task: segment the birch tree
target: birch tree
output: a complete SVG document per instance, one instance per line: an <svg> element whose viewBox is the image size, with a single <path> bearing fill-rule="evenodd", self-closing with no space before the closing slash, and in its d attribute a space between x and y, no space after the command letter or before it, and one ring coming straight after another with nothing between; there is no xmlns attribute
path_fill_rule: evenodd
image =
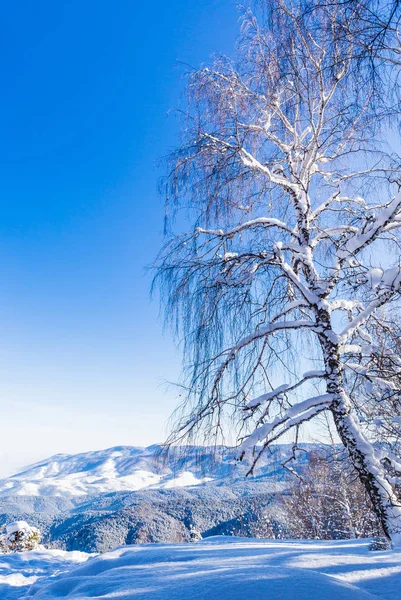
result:
<svg viewBox="0 0 401 600"><path fill-rule="evenodd" d="M249 461L249 474L269 446L291 431L296 441L302 425L328 412L368 495L385 535L394 544L401 544L401 505L395 489L401 475L401 460L396 454L401 431L400 411L401 369L398 335L401 282L400 247L401 208L401 162L396 152L398 105L393 96L398 66L375 55L374 69L382 84L360 61L360 40L344 14L344 4L275 0L266 4L261 19L245 11L235 59L217 57L212 65L189 74L188 105L183 124L183 145L171 156L170 173L165 182L169 227L189 227L187 233L170 234L160 255L157 278L167 319L182 337L186 368L185 400L171 441L202 435L216 440L236 438L239 459Z"/></svg>

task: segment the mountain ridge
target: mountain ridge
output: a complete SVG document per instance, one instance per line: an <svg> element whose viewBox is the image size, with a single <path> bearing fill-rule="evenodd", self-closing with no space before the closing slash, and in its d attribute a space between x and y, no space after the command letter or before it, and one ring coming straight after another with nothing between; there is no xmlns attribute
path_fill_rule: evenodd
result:
<svg viewBox="0 0 401 600"><path fill-rule="evenodd" d="M115 492L128 492L146 489L166 489L196 486L211 482L215 485L221 485L227 481L244 481L248 464L236 462L236 452L234 448L198 446L173 446L161 460L162 447L156 444L147 447L133 446L116 446L106 449L74 454L57 454L28 466L11 476L0 480L0 497L13 496L62 496L66 498ZM264 456L257 471L256 478L282 478L282 462L291 455L292 449L291 445L282 444L272 447L271 452ZM311 449L316 445L308 445Z"/></svg>

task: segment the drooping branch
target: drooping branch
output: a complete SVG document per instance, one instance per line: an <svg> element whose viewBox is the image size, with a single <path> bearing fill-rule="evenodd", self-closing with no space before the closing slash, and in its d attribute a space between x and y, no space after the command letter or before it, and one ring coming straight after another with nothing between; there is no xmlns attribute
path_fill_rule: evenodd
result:
<svg viewBox="0 0 401 600"><path fill-rule="evenodd" d="M173 156L168 184L169 207L186 208L193 227L188 235L178 236L166 245L160 265L161 295L168 321L174 320L183 341L188 376L185 412L178 425L179 436L202 429L216 441L228 423L231 436L241 439L249 432L244 443L249 453L254 448L251 472L265 448L291 430L298 437L300 426L324 411L328 411L373 504L386 535L394 539L401 531L401 516L395 510L394 465L387 468L375 455L375 440L392 448L401 435L392 416L401 397L401 363L397 362L401 279L401 269L393 254L401 249L401 195L397 190L401 177L401 161L388 133L399 116L389 88L377 84L399 76L381 55L394 32L395 12L384 26L369 2L337 2L271 0L265 7L268 18L261 22L247 10L236 59L218 58L213 66L190 74L189 107L184 129L185 144ZM370 60L364 47L369 35L360 28L371 19L383 46ZM326 394L305 400L309 380L326 389Z"/></svg>
<svg viewBox="0 0 401 600"><path fill-rule="evenodd" d="M239 459L243 460L251 450L257 447L258 443L265 440L262 448L259 452L251 468L250 472L252 472L253 468L261 454L268 446L291 429L300 425L308 421L324 410L328 408L334 398L333 394L324 394L300 402L289 408L283 416L278 416L272 421L262 425L254 430L241 445L239 453Z"/></svg>

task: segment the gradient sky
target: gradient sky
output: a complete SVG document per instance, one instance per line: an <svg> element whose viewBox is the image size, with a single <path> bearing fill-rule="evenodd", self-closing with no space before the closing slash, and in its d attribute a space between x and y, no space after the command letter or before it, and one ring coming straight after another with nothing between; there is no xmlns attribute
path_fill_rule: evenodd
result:
<svg viewBox="0 0 401 600"><path fill-rule="evenodd" d="M2 6L0 45L1 76L0 115L1 130L0 261L0 380L2 419L0 475L13 471L16 467L56 453L71 453L119 445L147 445L164 439L166 421L175 405L175 394L163 385L164 380L178 380L180 361L170 336L163 335L157 304L149 299L150 277L143 273L162 243L163 203L157 192L157 180L162 174L155 163L177 143L177 118L166 115L169 109L180 106L185 68L177 62L199 66L214 52L232 53L238 29L238 15L233 0L217 0L138 3L134 0L34 1L20 1Z"/></svg>

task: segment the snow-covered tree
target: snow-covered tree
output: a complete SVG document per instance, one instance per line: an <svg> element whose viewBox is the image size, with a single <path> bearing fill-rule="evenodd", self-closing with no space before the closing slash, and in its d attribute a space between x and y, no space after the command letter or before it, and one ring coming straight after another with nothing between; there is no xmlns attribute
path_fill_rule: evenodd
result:
<svg viewBox="0 0 401 600"><path fill-rule="evenodd" d="M202 540L202 536L201 533L196 527L192 526L190 528L190 542L197 542Z"/></svg>
<svg viewBox="0 0 401 600"><path fill-rule="evenodd" d="M3 533L0 534L0 552L5 553L23 552L33 550L39 545L41 538L39 530L24 521L17 521L7 525Z"/></svg>
<svg viewBox="0 0 401 600"><path fill-rule="evenodd" d="M319 451L311 452L307 466L302 471L302 478L296 482L291 490L282 495L282 502L285 508L287 529L291 537L300 538L323 539L342 539L377 536L381 533L369 500L363 487L346 459L331 448L322 447Z"/></svg>
<svg viewBox="0 0 401 600"><path fill-rule="evenodd" d="M401 192L401 162L397 154L398 103L392 95L396 87L398 65L378 50L365 60L362 34L344 14L344 7L358 3L287 0L264 2L259 18L246 10L235 60L219 57L212 66L191 73L188 87L189 105L183 129L183 146L172 156L171 171L166 181L168 215L180 215L179 225L191 221L190 233L171 235L159 258L157 279L167 317L183 337L187 374L184 409L171 440L175 441L203 433L207 438L239 440L239 458L250 460L250 473L267 447L292 430L297 440L299 427L327 411L369 496L387 539L401 545L401 508L396 488L401 472L401 459L396 455L401 432L400 410L401 366L399 347Z"/></svg>

